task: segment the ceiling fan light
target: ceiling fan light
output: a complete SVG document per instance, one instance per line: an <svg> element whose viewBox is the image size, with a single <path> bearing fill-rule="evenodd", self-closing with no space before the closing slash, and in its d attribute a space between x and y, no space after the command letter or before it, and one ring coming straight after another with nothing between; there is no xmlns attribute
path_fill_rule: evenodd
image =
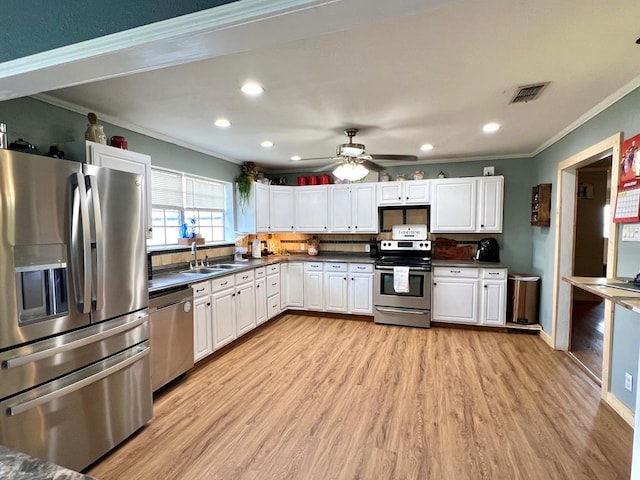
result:
<svg viewBox="0 0 640 480"><path fill-rule="evenodd" d="M362 180L369 173L368 169L361 164L353 163L343 163L336 168L332 173L335 176L341 180L356 181Z"/></svg>
<svg viewBox="0 0 640 480"><path fill-rule="evenodd" d="M339 145L338 149L337 154L351 157L355 157L359 156L363 154L365 150L364 145L360 144L350 143L346 143L348 144L343 144Z"/></svg>

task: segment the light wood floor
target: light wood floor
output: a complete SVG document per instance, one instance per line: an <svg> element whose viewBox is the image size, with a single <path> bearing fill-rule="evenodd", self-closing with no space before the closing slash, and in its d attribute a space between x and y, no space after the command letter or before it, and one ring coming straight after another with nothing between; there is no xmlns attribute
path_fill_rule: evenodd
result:
<svg viewBox="0 0 640 480"><path fill-rule="evenodd" d="M581 363L599 379L602 379L603 346L604 338L604 301L597 302L591 301L573 301L572 308L570 350Z"/></svg>
<svg viewBox="0 0 640 480"><path fill-rule="evenodd" d="M416 329L376 325L371 322L287 314L191 372L186 379L156 397L154 421L86 472L102 480L231 479L255 480L284 479L440 480L489 479L629 479L633 430L599 399L599 390L565 353L550 350L538 336L448 328Z"/></svg>

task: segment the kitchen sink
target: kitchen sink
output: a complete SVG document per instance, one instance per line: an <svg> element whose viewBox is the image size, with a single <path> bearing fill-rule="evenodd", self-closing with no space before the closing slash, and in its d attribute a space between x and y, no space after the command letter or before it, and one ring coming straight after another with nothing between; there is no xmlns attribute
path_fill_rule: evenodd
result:
<svg viewBox="0 0 640 480"><path fill-rule="evenodd" d="M200 267L196 268L182 271L179 273L190 274L206 274L219 273L223 271L224 271L224 269L215 267Z"/></svg>
<svg viewBox="0 0 640 480"><path fill-rule="evenodd" d="M217 264L211 268L225 269L229 269L240 268L244 266L245 265L233 264Z"/></svg>

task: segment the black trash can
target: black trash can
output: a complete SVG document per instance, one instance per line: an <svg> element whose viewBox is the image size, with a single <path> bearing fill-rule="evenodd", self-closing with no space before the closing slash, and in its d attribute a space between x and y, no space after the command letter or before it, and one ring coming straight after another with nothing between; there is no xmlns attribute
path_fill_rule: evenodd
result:
<svg viewBox="0 0 640 480"><path fill-rule="evenodd" d="M514 273L508 275L508 292L507 315L507 321L526 325L538 323L539 285L540 277L535 275Z"/></svg>

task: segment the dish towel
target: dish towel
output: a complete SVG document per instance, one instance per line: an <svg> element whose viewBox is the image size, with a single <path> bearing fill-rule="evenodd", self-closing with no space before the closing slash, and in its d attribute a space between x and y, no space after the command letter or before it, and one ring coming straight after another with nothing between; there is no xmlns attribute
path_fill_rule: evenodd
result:
<svg viewBox="0 0 640 480"><path fill-rule="evenodd" d="M396 293L409 293L409 267L393 267L394 285L394 289Z"/></svg>

